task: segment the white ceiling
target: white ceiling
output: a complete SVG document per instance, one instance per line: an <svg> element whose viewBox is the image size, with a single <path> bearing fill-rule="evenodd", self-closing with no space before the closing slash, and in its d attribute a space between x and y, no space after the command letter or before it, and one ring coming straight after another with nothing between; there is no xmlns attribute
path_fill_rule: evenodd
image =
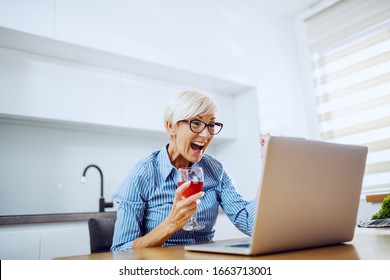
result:
<svg viewBox="0 0 390 280"><path fill-rule="evenodd" d="M278 16L288 18L292 18L296 16L307 8L315 3L320 2L319 0L241 0L251 5L256 9L263 11L265 11Z"/></svg>

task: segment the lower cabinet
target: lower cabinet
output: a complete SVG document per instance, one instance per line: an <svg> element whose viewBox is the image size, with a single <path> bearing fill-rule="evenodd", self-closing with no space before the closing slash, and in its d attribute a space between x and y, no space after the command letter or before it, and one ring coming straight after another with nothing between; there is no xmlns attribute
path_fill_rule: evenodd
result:
<svg viewBox="0 0 390 280"><path fill-rule="evenodd" d="M23 225L10 225L0 226L0 259L5 260L23 260L50 259L58 257L88 254L90 253L89 242L89 237L87 221L80 221L76 222L56 223L29 224Z"/></svg>

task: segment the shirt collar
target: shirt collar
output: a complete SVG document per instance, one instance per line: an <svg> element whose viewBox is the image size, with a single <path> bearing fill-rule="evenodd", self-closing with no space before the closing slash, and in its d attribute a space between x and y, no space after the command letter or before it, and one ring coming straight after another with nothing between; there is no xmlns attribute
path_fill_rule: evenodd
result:
<svg viewBox="0 0 390 280"><path fill-rule="evenodd" d="M165 181L166 181L169 176L174 171L176 176L176 170L177 170L172 164L169 157L168 152L168 144L161 149L159 154L158 157L158 161L160 166L160 170L163 177ZM190 161L189 166L189 167L196 166L198 166L198 163L191 163Z"/></svg>
<svg viewBox="0 0 390 280"><path fill-rule="evenodd" d="M158 154L158 159L160 167L160 171L165 181L166 181L169 176L173 171L176 172L176 168L171 164L167 150L168 146L169 145L165 145L160 151L159 156Z"/></svg>

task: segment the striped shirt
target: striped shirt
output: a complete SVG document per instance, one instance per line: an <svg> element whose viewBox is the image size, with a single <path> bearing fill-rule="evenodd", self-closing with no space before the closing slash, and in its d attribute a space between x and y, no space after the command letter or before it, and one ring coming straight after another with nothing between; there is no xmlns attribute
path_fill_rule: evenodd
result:
<svg viewBox="0 0 390 280"><path fill-rule="evenodd" d="M119 188L115 197L118 204L117 218L111 251L131 250L133 241L137 238L147 234L156 227L166 218L172 207L177 187L177 181L176 168L171 164L166 146L160 150L153 152L150 156L140 161L129 173ZM251 235L257 204L257 200L246 201L237 193L233 181L224 169L222 164L210 155L205 154L199 162L194 164L202 167L204 172L204 194L198 207L197 216L197 222L206 227L199 231L188 232L181 229L172 235L162 246L191 244L211 241L214 236L214 227L218 214L219 205L235 226L247 235Z"/></svg>

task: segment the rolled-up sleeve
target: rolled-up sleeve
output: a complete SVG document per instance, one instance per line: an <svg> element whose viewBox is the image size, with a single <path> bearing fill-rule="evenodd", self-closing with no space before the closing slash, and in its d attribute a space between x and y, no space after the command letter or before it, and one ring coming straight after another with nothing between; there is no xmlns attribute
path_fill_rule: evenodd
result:
<svg viewBox="0 0 390 280"><path fill-rule="evenodd" d="M126 178L119 188L115 198L118 204L117 217L111 250L114 251L131 250L133 242L135 239L143 235L142 223L146 207L146 203L143 199L142 190L143 182L145 179L139 167L133 170Z"/></svg>

